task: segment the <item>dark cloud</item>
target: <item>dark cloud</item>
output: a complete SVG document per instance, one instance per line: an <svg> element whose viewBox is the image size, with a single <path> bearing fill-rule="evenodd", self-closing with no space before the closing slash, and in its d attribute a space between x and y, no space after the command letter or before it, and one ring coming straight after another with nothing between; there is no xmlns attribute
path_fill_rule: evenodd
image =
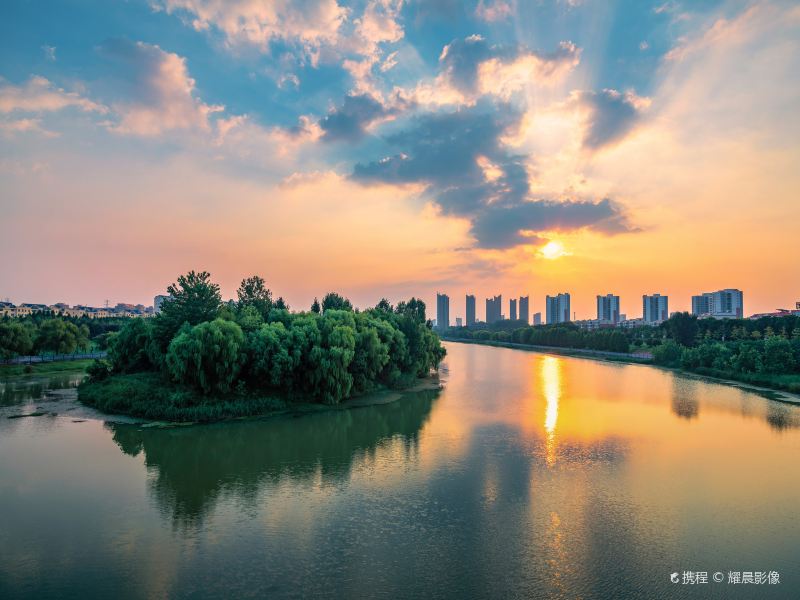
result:
<svg viewBox="0 0 800 600"><path fill-rule="evenodd" d="M491 45L480 35L473 35L466 38L454 40L444 48L440 60L440 71L454 87L465 93L471 93L476 91L479 64L495 58L503 62L512 62L522 56L535 56L540 62L540 67L533 76L546 77L554 72L563 64L575 62L581 51L572 43L562 42L556 51L549 53L535 52L522 45Z"/></svg>
<svg viewBox="0 0 800 600"><path fill-rule="evenodd" d="M431 114L415 118L408 129L385 138L388 143L398 149L398 153L380 160L356 165L352 177L359 182L410 183L426 183L429 192L445 214L466 218L472 222L471 231L480 247L491 248L504 248L535 241L522 232L538 232L555 229L567 230L585 227L610 233L629 230L624 214L618 206L609 200L560 202L548 200L531 200L528 175L522 157L508 153L501 145L500 138L519 124L520 114L507 105L499 108L478 106L451 113ZM488 177L484 167L491 171Z"/></svg>
<svg viewBox="0 0 800 600"><path fill-rule="evenodd" d="M324 133L322 138L327 141L356 141L364 135L367 126L376 120L386 116L391 113L379 101L367 94L360 95L347 95L342 105L334 109L326 116L320 120L319 124Z"/></svg>
<svg viewBox="0 0 800 600"><path fill-rule="evenodd" d="M640 113L635 104L635 97L631 94L623 94L615 90L606 89L599 92L580 92L577 96L579 102L589 110L589 119L583 142L585 147L595 150L619 140L633 128L639 119Z"/></svg>

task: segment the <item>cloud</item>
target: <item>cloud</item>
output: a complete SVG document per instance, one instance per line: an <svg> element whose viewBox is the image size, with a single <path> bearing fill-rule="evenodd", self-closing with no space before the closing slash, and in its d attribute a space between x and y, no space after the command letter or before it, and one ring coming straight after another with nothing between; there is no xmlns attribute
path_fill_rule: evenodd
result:
<svg viewBox="0 0 800 600"><path fill-rule="evenodd" d="M75 92L69 92L57 87L46 78L39 76L32 76L22 85L13 85L0 77L0 113L23 112L34 113L58 111L67 108L74 107L86 112L93 112L104 113L108 111L105 107L90 100Z"/></svg>
<svg viewBox="0 0 800 600"><path fill-rule="evenodd" d="M475 14L478 18L488 22L492 22L504 20L514 14L514 10L510 2L502 0L486 1L480 0L475 10Z"/></svg>
<svg viewBox="0 0 800 600"><path fill-rule="evenodd" d="M20 133L37 133L49 137L58 137L57 133L48 130L42 127L41 119L37 118L23 118L19 119L0 120L0 134L8 137L12 137Z"/></svg>
<svg viewBox="0 0 800 600"><path fill-rule="evenodd" d="M170 14L176 13L187 18L187 22L197 31L215 29L222 33L228 46L251 45L268 52L270 44L276 41L299 44L314 62L321 46L336 44L340 28L347 18L348 10L333 0L274 0L270 1L254 0L160 0L154 5Z"/></svg>
<svg viewBox="0 0 800 600"><path fill-rule="evenodd" d="M583 143L584 147L593 150L597 150L620 140L634 127L639 120L642 112L649 104L649 99L636 96L633 92L622 93L612 89L605 89L601 91L587 91L573 92L571 99L586 111L586 127L584 133Z"/></svg>
<svg viewBox="0 0 800 600"><path fill-rule="evenodd" d="M209 117L212 113L221 111L224 107L207 105L195 97L195 81L189 75L184 58L176 54L164 51L159 46L119 39L114 39L103 44L100 49L106 55L123 64L125 68L121 72L121 77L127 86L126 97L111 105L120 118L119 122L110 126L110 130L120 133L144 136L157 136L167 131L180 130L209 130Z"/></svg>
<svg viewBox="0 0 800 600"><path fill-rule="evenodd" d="M421 83L413 93L422 104L472 104L482 95L494 96L506 101L515 94L533 86L552 86L562 81L580 62L581 50L569 41L562 41L555 51L550 53L537 52L521 45L490 45L481 35L472 35L462 39L456 39L444 47L439 59L439 73L433 85Z"/></svg>
<svg viewBox="0 0 800 600"><path fill-rule="evenodd" d="M393 117L409 107L409 103L400 96L396 95L385 104L380 100L368 94L348 94L341 105L333 109L323 118L318 122L323 134L322 139L326 141L356 141L362 138L369 127L376 123Z"/></svg>
<svg viewBox="0 0 800 600"><path fill-rule="evenodd" d="M606 234L632 230L621 207L607 199L598 202L531 199L529 178L523 157L511 154L502 146L502 138L510 131L519 126L520 115L508 105L493 111L478 106L449 113L429 114L416 118L409 128L386 138L386 142L400 150L397 154L373 162L356 164L351 178L362 183L423 184L444 215L467 219L471 224L471 233L480 248L504 248L536 241L535 233L553 229L566 230L588 227Z"/></svg>
<svg viewBox="0 0 800 600"><path fill-rule="evenodd" d="M44 45L41 48L43 52L46 59L50 61L56 61L56 47L52 46Z"/></svg>

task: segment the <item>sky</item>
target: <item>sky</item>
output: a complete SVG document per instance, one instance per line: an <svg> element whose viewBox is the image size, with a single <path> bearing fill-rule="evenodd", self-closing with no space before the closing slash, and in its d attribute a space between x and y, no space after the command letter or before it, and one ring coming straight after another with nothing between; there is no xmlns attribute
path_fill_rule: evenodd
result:
<svg viewBox="0 0 800 600"><path fill-rule="evenodd" d="M464 315L464 294L474 293L482 319L485 297L501 293L506 298L530 295L532 312L544 312L544 295L570 291L577 318L595 318L595 295L617 293L628 318L641 316L642 293L668 294L671 311L690 309L690 295L725 288L742 289L746 314L794 306L800 295L800 6L791 1L407 0L159 0L38 2L7 0L0 5L0 300L73 304L144 303L189 269L209 271L229 298L242 278L257 273L295 309L302 310L330 290L344 294L360 307L421 296L434 313L437 290L451 295L451 319Z"/></svg>

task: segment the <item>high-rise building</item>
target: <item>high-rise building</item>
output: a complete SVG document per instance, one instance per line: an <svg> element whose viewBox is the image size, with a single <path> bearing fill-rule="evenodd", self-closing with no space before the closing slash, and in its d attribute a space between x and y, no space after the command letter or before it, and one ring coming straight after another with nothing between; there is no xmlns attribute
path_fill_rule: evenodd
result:
<svg viewBox="0 0 800 600"><path fill-rule="evenodd" d="M712 313L713 298L711 293L704 293L700 295L692 296L692 314L698 316L708 316Z"/></svg>
<svg viewBox="0 0 800 600"><path fill-rule="evenodd" d="M455 319L456 323L456 327L460 327L459 328L463 326L463 322L461 317L458 317Z"/></svg>
<svg viewBox="0 0 800 600"><path fill-rule="evenodd" d="M692 314L703 317L724 318L743 318L743 294L741 290L735 289L725 289L709 293L704 293L698 296L692 296Z"/></svg>
<svg viewBox="0 0 800 600"><path fill-rule="evenodd" d="M541 314L540 312L536 312L533 316L533 325L536 326L540 326L541 324Z"/></svg>
<svg viewBox="0 0 800 600"><path fill-rule="evenodd" d="M517 300L513 298L509 300L509 320L517 320Z"/></svg>
<svg viewBox="0 0 800 600"><path fill-rule="evenodd" d="M466 295L466 325L467 327L475 325L476 321L476 301L474 295Z"/></svg>
<svg viewBox="0 0 800 600"><path fill-rule="evenodd" d="M608 294L604 296L597 295L597 320L617 324L620 320L620 300L619 296Z"/></svg>
<svg viewBox="0 0 800 600"><path fill-rule="evenodd" d="M643 295L643 321L646 323L658 323L667 320L669 316L668 305L668 297L656 293L651 295Z"/></svg>
<svg viewBox="0 0 800 600"><path fill-rule="evenodd" d="M520 321L522 321L527 324L529 323L529 296L519 297L519 313L518 317Z"/></svg>
<svg viewBox="0 0 800 600"><path fill-rule="evenodd" d="M498 295L494 297L486 299L486 323L488 324L497 322L502 319L502 295Z"/></svg>
<svg viewBox="0 0 800 600"><path fill-rule="evenodd" d="M449 327L449 295L437 293L437 328L444 329Z"/></svg>
<svg viewBox="0 0 800 600"><path fill-rule="evenodd" d="M154 297L154 302L153 306L154 310L154 313L160 313L163 302L164 302L170 299L170 295L158 295Z"/></svg>
<svg viewBox="0 0 800 600"><path fill-rule="evenodd" d="M546 296L546 320L547 324L561 323L571 321L570 314L570 293L560 293L556 296Z"/></svg>

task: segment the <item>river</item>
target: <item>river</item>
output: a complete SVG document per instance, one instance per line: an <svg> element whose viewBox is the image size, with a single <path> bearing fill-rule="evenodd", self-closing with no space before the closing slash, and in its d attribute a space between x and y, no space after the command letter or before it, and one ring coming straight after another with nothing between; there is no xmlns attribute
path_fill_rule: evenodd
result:
<svg viewBox="0 0 800 600"><path fill-rule="evenodd" d="M163 597L350 598L797 598L800 591L800 408L737 389L653 368L450 342L441 371L444 391L416 393L391 404L300 416L165 429L111 421L74 403L76 376L20 379L0 384L0 598L159 598ZM731 573L775 572L779 583L728 584ZM707 573L708 583L683 584L684 572ZM7 419L36 411L42 416Z"/></svg>

